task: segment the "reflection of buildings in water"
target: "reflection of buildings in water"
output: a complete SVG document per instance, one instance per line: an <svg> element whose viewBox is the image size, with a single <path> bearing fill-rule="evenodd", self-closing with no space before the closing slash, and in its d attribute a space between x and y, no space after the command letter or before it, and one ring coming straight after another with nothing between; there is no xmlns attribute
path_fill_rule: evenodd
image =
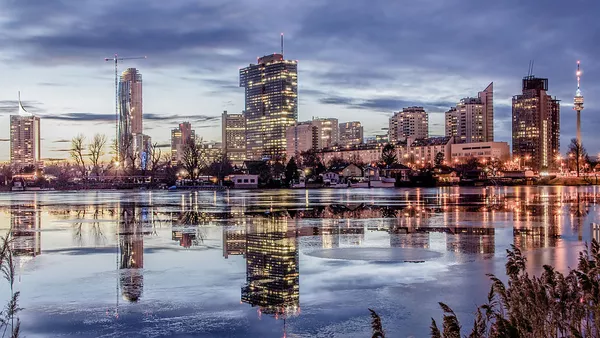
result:
<svg viewBox="0 0 600 338"><path fill-rule="evenodd" d="M246 229L244 228L231 227L223 226L223 256L227 259L231 255L241 255L245 256L246 250Z"/></svg>
<svg viewBox="0 0 600 338"><path fill-rule="evenodd" d="M247 283L242 289L241 301L259 307L259 312L273 315L277 318L281 317L285 318L299 313L299 276L298 241L294 229L289 229L288 218L256 218L248 222L246 238L246 253Z"/></svg>
<svg viewBox="0 0 600 338"><path fill-rule="evenodd" d="M514 245L522 250L552 247L556 246L560 238L562 227L562 205L559 203L553 203L546 200L544 204L525 206L524 211L515 210L514 215L513 235Z"/></svg>
<svg viewBox="0 0 600 338"><path fill-rule="evenodd" d="M202 235L197 232L200 229L187 229L183 228L185 229L172 230L172 240L178 241L180 246L185 248L189 248L193 246L198 246L202 239Z"/></svg>
<svg viewBox="0 0 600 338"><path fill-rule="evenodd" d="M447 251L474 254L493 254L495 251L495 228L469 227L443 227L423 227L419 228L405 227L395 227L390 230L390 246L395 247L407 248L408 247L430 249L430 245L431 233L441 233L446 235L439 238L445 240L445 247Z"/></svg>
<svg viewBox="0 0 600 338"><path fill-rule="evenodd" d="M119 281L123 298L131 302L137 302L141 297L143 290L143 272L144 244L143 213L137 214L135 205L129 204L122 204L120 211L121 218L119 230Z"/></svg>
<svg viewBox="0 0 600 338"><path fill-rule="evenodd" d="M600 242L600 224L596 223L592 223L590 226L591 232L591 239L596 240L599 244Z"/></svg>
<svg viewBox="0 0 600 338"><path fill-rule="evenodd" d="M13 239L10 246L13 254L18 257L35 257L41 254L41 217L37 205L22 205L11 208L11 226Z"/></svg>

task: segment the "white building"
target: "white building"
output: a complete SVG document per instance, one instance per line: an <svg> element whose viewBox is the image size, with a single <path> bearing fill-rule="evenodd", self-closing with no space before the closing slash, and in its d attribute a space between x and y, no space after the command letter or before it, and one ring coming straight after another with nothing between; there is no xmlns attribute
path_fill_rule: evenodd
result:
<svg viewBox="0 0 600 338"><path fill-rule="evenodd" d="M479 143L456 144L451 144L451 158L453 162L463 162L471 158L491 160L492 159L497 159L503 161L503 162L509 160L511 155L509 146L507 142L477 142Z"/></svg>
<svg viewBox="0 0 600 338"><path fill-rule="evenodd" d="M409 107L404 109L401 111L397 112L390 118L389 123L388 138L390 143L395 143L404 140L409 137L420 138L428 138L428 113L421 107Z"/></svg>
<svg viewBox="0 0 600 338"><path fill-rule="evenodd" d="M338 119L332 118L314 118L311 122L313 126L317 128L317 133L318 135L316 149L322 149L331 147L339 143Z"/></svg>
<svg viewBox="0 0 600 338"><path fill-rule="evenodd" d="M492 142L494 138L493 127L493 83L490 83L483 91L478 93L478 97L474 98L470 97L462 99L456 106L445 113L445 136L456 136L456 143L488 142Z"/></svg>
<svg viewBox="0 0 600 338"><path fill-rule="evenodd" d="M24 108L21 102L19 93L18 107L19 111L17 115L10 115L10 157L11 165L17 168L21 168L32 165L36 167L41 166L41 154L40 131L40 118L28 112Z"/></svg>

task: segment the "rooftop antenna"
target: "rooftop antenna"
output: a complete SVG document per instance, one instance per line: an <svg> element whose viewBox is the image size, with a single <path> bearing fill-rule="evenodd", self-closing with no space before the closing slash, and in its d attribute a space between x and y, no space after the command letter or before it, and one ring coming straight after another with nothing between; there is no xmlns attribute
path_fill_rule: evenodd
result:
<svg viewBox="0 0 600 338"><path fill-rule="evenodd" d="M531 60L529 60L528 69L527 77L529 77L531 74Z"/></svg>
<svg viewBox="0 0 600 338"><path fill-rule="evenodd" d="M534 75L534 62L536 61L532 60L531 63L531 74L530 74L532 78Z"/></svg>
<svg viewBox="0 0 600 338"><path fill-rule="evenodd" d="M281 41L281 54L283 57L284 53L284 33L281 33L280 37Z"/></svg>

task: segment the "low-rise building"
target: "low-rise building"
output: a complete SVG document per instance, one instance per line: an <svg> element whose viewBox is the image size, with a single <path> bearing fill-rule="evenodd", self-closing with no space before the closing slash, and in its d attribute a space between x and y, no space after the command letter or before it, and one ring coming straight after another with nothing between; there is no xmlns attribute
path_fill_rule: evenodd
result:
<svg viewBox="0 0 600 338"><path fill-rule="evenodd" d="M362 163L366 164L377 163L381 160L381 156L383 144L362 144L357 146L343 147L336 146L321 150L320 155L322 160L325 164L329 164L333 159L341 159L351 163Z"/></svg>
<svg viewBox="0 0 600 338"><path fill-rule="evenodd" d="M478 143L454 144L451 145L451 161L459 163L463 162L471 158L475 158L479 160L491 160L496 159L503 162L510 159L510 148L507 142L476 142Z"/></svg>
<svg viewBox="0 0 600 338"><path fill-rule="evenodd" d="M258 175L244 174L238 174L240 175L235 174L237 175L232 175L230 178L233 184L233 188L238 189L254 189L258 188Z"/></svg>

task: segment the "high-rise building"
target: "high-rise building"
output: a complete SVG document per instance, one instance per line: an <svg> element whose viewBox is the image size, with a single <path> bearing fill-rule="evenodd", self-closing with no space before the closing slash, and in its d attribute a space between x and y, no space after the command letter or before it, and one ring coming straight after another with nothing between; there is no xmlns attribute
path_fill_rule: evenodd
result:
<svg viewBox="0 0 600 338"><path fill-rule="evenodd" d="M195 132L192 128L190 122L184 122L179 124L178 128L172 129L171 134L171 160L173 165L176 165L182 161L185 147L187 141L191 139L195 141Z"/></svg>
<svg viewBox="0 0 600 338"><path fill-rule="evenodd" d="M313 118L312 125L316 127L318 135L317 144L317 149L329 148L333 146L338 144L339 140L338 125L338 119L332 118Z"/></svg>
<svg viewBox="0 0 600 338"><path fill-rule="evenodd" d="M445 136L455 136L456 141L460 143L487 142L493 142L493 83L490 83L483 91L478 93L478 97L474 98L470 97L460 100L456 107L450 109L445 115Z"/></svg>
<svg viewBox="0 0 600 338"><path fill-rule="evenodd" d="M397 112L390 118L389 123L388 138L390 143L395 143L399 141L402 141L409 137L422 138L428 138L428 113L421 107L409 107L404 109L401 111Z"/></svg>
<svg viewBox="0 0 600 338"><path fill-rule="evenodd" d="M241 166L246 159L246 123L244 113L236 114L230 114L225 110L222 115L222 142L223 152L234 165Z"/></svg>
<svg viewBox="0 0 600 338"><path fill-rule="evenodd" d="M41 165L40 121L40 118L26 111L21 102L19 93L18 110L18 115L10 115L10 155L11 165L17 168L22 168L26 166L33 166L37 167Z"/></svg>
<svg viewBox="0 0 600 338"><path fill-rule="evenodd" d="M119 112L119 128L118 133L119 137L119 160L131 158L133 153L140 150L133 147L134 134L143 134L143 128L142 121L143 115L142 92L142 77L139 71L135 68L129 68L122 73L118 88Z"/></svg>
<svg viewBox="0 0 600 338"><path fill-rule="evenodd" d="M339 145L341 146L348 147L356 145L359 145L363 143L363 127L360 122L356 121L351 122L341 123L339 125Z"/></svg>
<svg viewBox="0 0 600 338"><path fill-rule="evenodd" d="M543 170L553 167L557 164L555 160L559 152L560 118L560 101L547 94L548 88L548 79L531 76L525 76L522 82L522 94L514 96L512 100L512 138L513 156L522 166L531 168L535 170Z"/></svg>
<svg viewBox="0 0 600 338"><path fill-rule="evenodd" d="M296 157L296 161L298 160L298 156L303 152L310 150L318 151L319 135L317 127L310 120L305 122L300 122L290 127L286 131L286 140L287 145L286 150L286 157L288 161L292 157Z"/></svg>
<svg viewBox="0 0 600 338"><path fill-rule="evenodd" d="M283 157L286 151L286 132L287 128L294 125L297 120L298 113L297 98L297 61L285 60L282 54L272 54L257 59L257 64L251 64L247 67L240 70L240 86L245 88L246 145L247 160L260 160L264 158L273 159Z"/></svg>

